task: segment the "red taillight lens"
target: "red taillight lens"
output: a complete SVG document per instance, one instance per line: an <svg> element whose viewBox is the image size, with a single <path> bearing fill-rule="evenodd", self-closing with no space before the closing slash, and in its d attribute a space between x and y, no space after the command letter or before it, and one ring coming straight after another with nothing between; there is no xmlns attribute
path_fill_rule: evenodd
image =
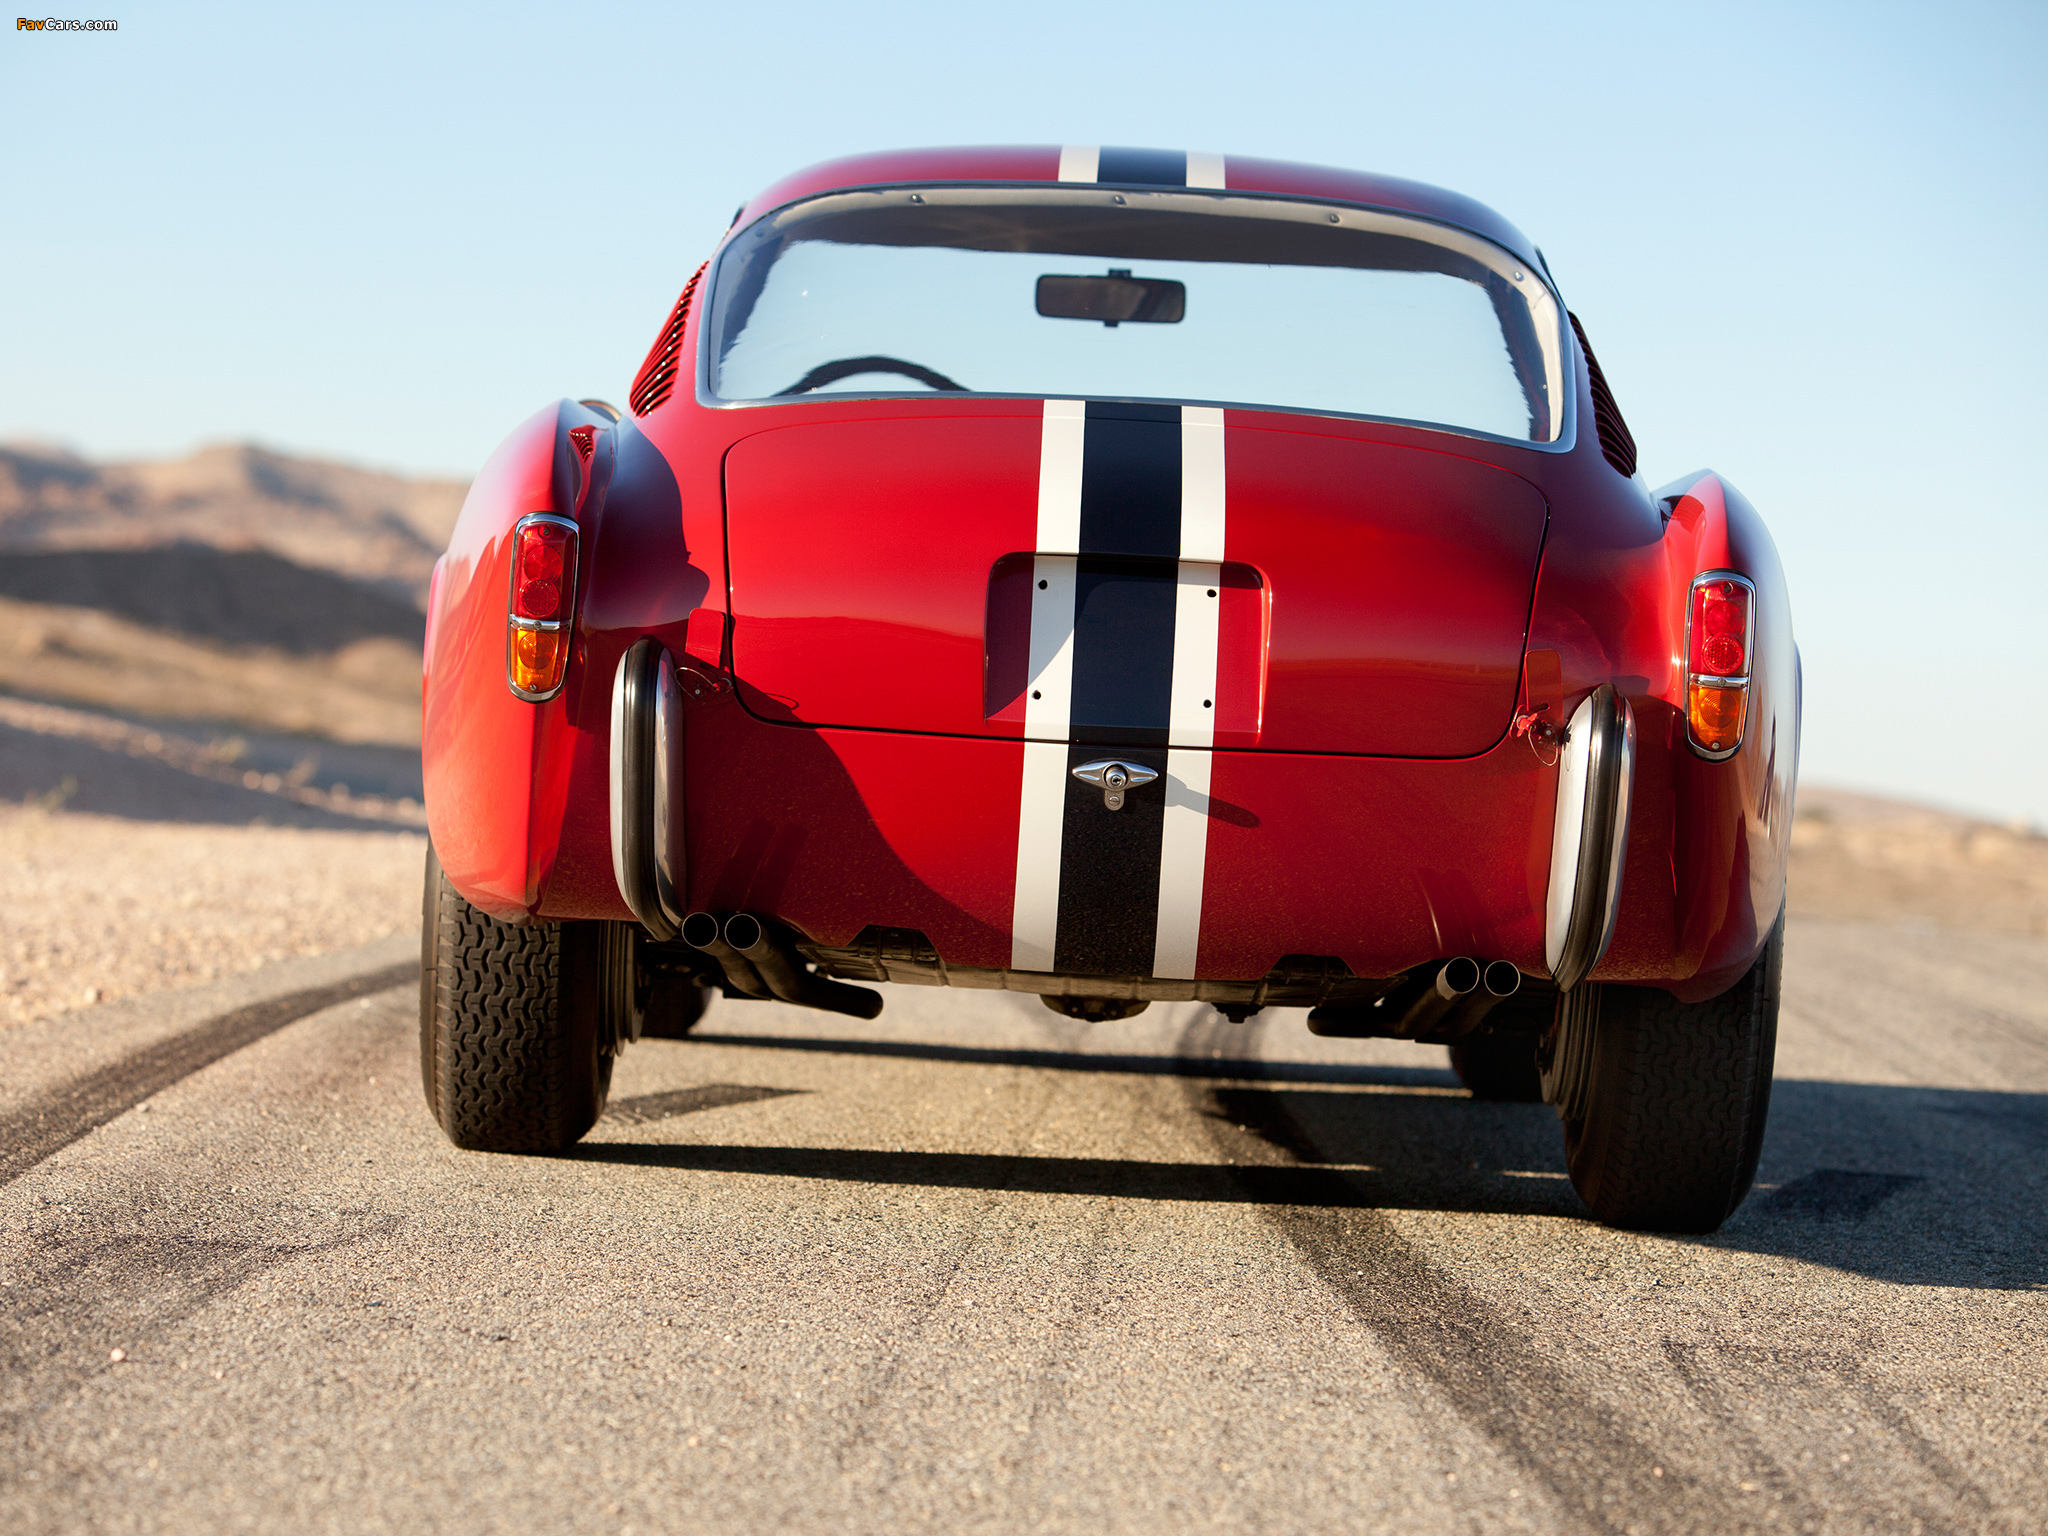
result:
<svg viewBox="0 0 2048 1536"><path fill-rule="evenodd" d="M570 651L570 622L573 616L577 562L577 530L573 523L552 514L533 514L521 519L514 532L508 622L508 680L514 692L531 700L550 696L562 686Z"/></svg>
<svg viewBox="0 0 2048 1536"><path fill-rule="evenodd" d="M511 612L517 617L535 620L556 620L562 616L565 573L575 541L574 529L557 522L528 521L519 528Z"/></svg>
<svg viewBox="0 0 2048 1536"><path fill-rule="evenodd" d="M1689 630L1689 669L1693 674L1720 677L1747 676L1751 617L1752 593L1748 583L1735 577L1717 576L1698 579L1693 586Z"/></svg>
<svg viewBox="0 0 2048 1536"><path fill-rule="evenodd" d="M1717 758L1731 754L1740 746L1746 721L1753 640L1754 591L1747 580L1731 573L1714 573L1697 577L1692 586L1688 616L1686 697L1689 740L1697 752Z"/></svg>

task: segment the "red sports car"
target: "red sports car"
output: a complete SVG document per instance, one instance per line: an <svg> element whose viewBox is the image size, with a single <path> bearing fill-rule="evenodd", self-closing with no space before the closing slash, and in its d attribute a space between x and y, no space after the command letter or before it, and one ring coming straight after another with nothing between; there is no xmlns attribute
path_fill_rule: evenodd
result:
<svg viewBox="0 0 2048 1536"><path fill-rule="evenodd" d="M746 204L663 324L622 412L565 399L521 425L478 475L434 582L427 640L424 757L432 840L425 903L421 1054L428 1102L456 1144L503 1151L562 1148L592 1127L623 1043L687 1029L715 993L874 1016L881 982L1024 990L1081 1019L1117 1020L1160 1000L1207 1002L1235 1021L1269 1007L1307 1007L1314 1032L1443 1043L1474 1095L1553 1103L1578 1191L1604 1221L1677 1231L1716 1228L1751 1185L1769 1099L1801 684L1786 589L1772 541L1747 501L1709 471L1650 490L1620 412L1537 247L1491 210L1453 193L1384 176L1223 155L1076 146L924 150L851 158L800 173Z"/></svg>

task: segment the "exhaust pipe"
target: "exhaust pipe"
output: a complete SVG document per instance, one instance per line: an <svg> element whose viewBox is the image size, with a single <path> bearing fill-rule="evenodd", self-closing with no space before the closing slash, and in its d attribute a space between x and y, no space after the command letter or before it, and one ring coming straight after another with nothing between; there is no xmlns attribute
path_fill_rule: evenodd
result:
<svg viewBox="0 0 2048 1536"><path fill-rule="evenodd" d="M1307 1024L1311 1032L1322 1036L1344 1038L1413 1038L1433 1032L1443 1018L1464 1003L1481 987L1483 972L1479 961L1459 956L1443 963L1431 982L1414 978L1370 1005L1327 1004L1312 1010Z"/></svg>
<svg viewBox="0 0 2048 1536"><path fill-rule="evenodd" d="M811 973L789 946L779 943L759 919L748 913L737 913L725 920L723 942L749 965L776 998L793 1004L865 1019L877 1018L883 1007L882 995L870 989L853 986Z"/></svg>
<svg viewBox="0 0 2048 1536"><path fill-rule="evenodd" d="M1479 961L1466 957L1458 957L1445 962L1438 972L1432 987L1411 1005L1401 1019L1399 1027L1403 1036L1410 1038L1433 1032L1444 1018L1465 1003L1481 987L1483 972Z"/></svg>
<svg viewBox="0 0 2048 1536"><path fill-rule="evenodd" d="M1464 1036L1476 1029L1499 1003L1514 995L1521 987L1522 975L1518 968L1505 961L1494 961L1484 967L1481 985L1462 999L1443 1022L1442 1032L1449 1035Z"/></svg>
<svg viewBox="0 0 2048 1536"><path fill-rule="evenodd" d="M731 987L744 996L765 999L773 995L759 973L724 937L719 920L710 912L698 911L686 915L680 931L684 941L717 961Z"/></svg>
<svg viewBox="0 0 2048 1536"><path fill-rule="evenodd" d="M1496 1005L1517 993L1523 980L1520 970L1507 961L1482 962L1461 956L1442 963L1432 980L1412 977L1374 1004L1327 1004L1310 1012L1310 1032L1326 1037L1422 1039L1440 1041L1465 1036L1478 1026Z"/></svg>
<svg viewBox="0 0 2048 1536"><path fill-rule="evenodd" d="M1465 956L1446 961L1435 978L1434 991L1442 999L1448 1002L1456 1002L1478 988L1482 979L1482 972L1478 962Z"/></svg>

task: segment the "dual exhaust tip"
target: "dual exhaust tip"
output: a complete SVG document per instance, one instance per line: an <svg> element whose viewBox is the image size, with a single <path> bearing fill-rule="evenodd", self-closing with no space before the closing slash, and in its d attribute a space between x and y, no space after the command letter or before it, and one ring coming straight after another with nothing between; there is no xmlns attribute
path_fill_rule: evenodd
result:
<svg viewBox="0 0 2048 1536"><path fill-rule="evenodd" d="M863 1019L877 1018L884 1006L880 993L829 979L811 971L789 942L752 913L738 912L721 919L713 913L698 910L685 916L679 933L683 941L717 961L731 990L748 997L768 998Z"/></svg>
<svg viewBox="0 0 2048 1536"><path fill-rule="evenodd" d="M1501 959L1486 964L1468 957L1456 957L1444 963L1435 980L1435 991L1446 1002L1456 1002L1483 988L1492 997L1502 999L1513 995L1521 985L1522 975L1518 968Z"/></svg>

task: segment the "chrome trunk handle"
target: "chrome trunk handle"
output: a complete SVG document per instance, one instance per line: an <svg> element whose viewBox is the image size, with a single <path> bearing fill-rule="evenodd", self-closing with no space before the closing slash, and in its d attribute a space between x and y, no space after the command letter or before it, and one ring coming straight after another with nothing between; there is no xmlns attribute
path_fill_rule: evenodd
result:
<svg viewBox="0 0 2048 1536"><path fill-rule="evenodd" d="M1073 777L1102 790L1106 809L1116 811L1123 807L1126 791L1142 787L1158 778L1157 771L1142 766L1109 759L1086 763L1071 770Z"/></svg>

